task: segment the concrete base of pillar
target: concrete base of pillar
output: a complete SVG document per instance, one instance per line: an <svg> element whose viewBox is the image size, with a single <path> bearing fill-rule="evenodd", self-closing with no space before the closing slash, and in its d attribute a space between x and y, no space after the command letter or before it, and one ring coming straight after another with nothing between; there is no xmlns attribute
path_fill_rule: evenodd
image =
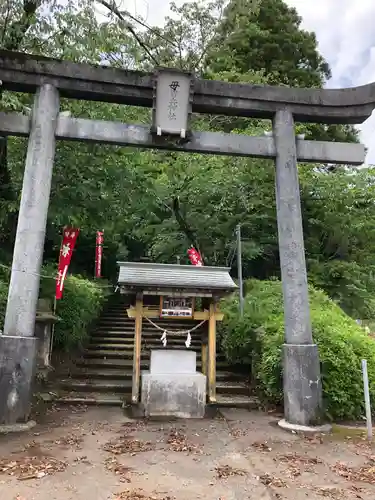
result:
<svg viewBox="0 0 375 500"><path fill-rule="evenodd" d="M324 424L319 426L306 426L288 423L284 418L277 423L281 428L288 431L296 433L306 433L304 434L313 433L321 433L325 434L330 433L332 429L332 425L328 424Z"/></svg>
<svg viewBox="0 0 375 500"><path fill-rule="evenodd" d="M0 435L3 434L17 433L29 431L30 430L36 426L36 422L32 420L31 420L26 423L22 423L6 425L0 425Z"/></svg>
<svg viewBox="0 0 375 500"><path fill-rule="evenodd" d="M14 424L25 423L28 421L30 413L36 360L37 346L37 339L34 337L23 337L2 335L0 338L0 425L13 426Z"/></svg>
<svg viewBox="0 0 375 500"><path fill-rule="evenodd" d="M284 407L285 419L288 424L303 426L313 426L320 425L322 420L322 390L320 372L320 366L318 348L316 344L304 345L284 344L283 349L284 391Z"/></svg>

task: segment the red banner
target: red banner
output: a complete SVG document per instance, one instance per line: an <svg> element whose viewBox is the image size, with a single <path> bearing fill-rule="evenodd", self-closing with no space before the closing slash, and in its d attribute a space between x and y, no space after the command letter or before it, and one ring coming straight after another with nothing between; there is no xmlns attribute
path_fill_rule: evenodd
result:
<svg viewBox="0 0 375 500"><path fill-rule="evenodd" d="M58 270L57 278L56 283L56 301L62 298L63 289L66 276L71 259L72 255L80 230L77 228L65 227L63 233L63 239L60 251Z"/></svg>
<svg viewBox="0 0 375 500"><path fill-rule="evenodd" d="M97 231L96 241L96 245L95 266L95 277L100 279L101 275L102 254L103 252L104 232L102 231Z"/></svg>
<svg viewBox="0 0 375 500"><path fill-rule="evenodd" d="M197 266L203 266L203 263L202 258L199 252L193 247L190 247L187 252L190 260L191 264Z"/></svg>

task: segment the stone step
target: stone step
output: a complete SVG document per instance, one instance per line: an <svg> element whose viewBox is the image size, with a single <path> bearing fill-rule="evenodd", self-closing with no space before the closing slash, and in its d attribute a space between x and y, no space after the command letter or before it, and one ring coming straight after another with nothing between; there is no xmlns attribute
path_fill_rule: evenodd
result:
<svg viewBox="0 0 375 500"><path fill-rule="evenodd" d="M102 317L98 325L102 326L119 327L125 326L126 327L134 327L135 323L135 319L125 318L110 318L106 319ZM168 321L154 321L155 324L161 328L176 329L185 329L192 328L198 325L198 322L192 322L184 321L186 322ZM142 329L149 328L155 329L155 327L149 323L142 322ZM203 323L199 328L207 327L207 323Z"/></svg>
<svg viewBox="0 0 375 500"><path fill-rule="evenodd" d="M112 327L97 327L91 334L92 337L109 336L124 336L132 338L134 335L135 329L133 325L131 328L126 328L122 327L117 329ZM169 337L177 336L180 337L186 337L188 331L185 327L180 329L173 329L167 328L166 330ZM147 336L155 336L160 337L165 330L159 330L152 328L142 329L142 337ZM194 336L200 338L205 331L200 329L189 332ZM182 329L183 333L179 333Z"/></svg>
<svg viewBox="0 0 375 500"><path fill-rule="evenodd" d="M89 393L74 391L75 392L61 391L52 391L40 394L44 402L56 402L61 404L78 405L88 405L111 406L115 406L122 407L124 403L124 396L118 393L103 393L95 392Z"/></svg>
<svg viewBox="0 0 375 500"><path fill-rule="evenodd" d="M121 407L130 402L130 394L92 392L86 392L76 391L72 392L66 391L52 391L41 394L42 399L46 402L54 401L60 404L79 405L91 405L114 406ZM247 397L239 396L228 397L223 395L217 395L217 406L223 408L244 408L250 410L256 410L260 408L259 400L255 397L251 396Z"/></svg>
<svg viewBox="0 0 375 500"><path fill-rule="evenodd" d="M117 331L109 331L111 330L93 332L90 336L91 339L95 340L102 338L109 339L107 338L120 339L133 340L135 333L134 329L130 331L119 330ZM164 333L159 331L153 330L147 330L142 332L141 338L150 339L159 339ZM175 332L167 333L167 339L186 339L188 333L173 333ZM195 340L201 340L202 336L202 332L196 331L191 332L191 338Z"/></svg>
<svg viewBox="0 0 375 500"><path fill-rule="evenodd" d="M76 361L76 366L80 368L87 368L99 370L104 369L126 369L132 368L133 364L132 358L126 359L122 357L112 359L110 358L104 359L103 357L93 358L86 358L84 357ZM216 364L217 370L222 370L229 371L229 366L227 362L218 360ZM149 369L149 358L145 359L142 355L141 360L141 369ZM201 366L201 362L200 358L197 358L197 369L199 370ZM235 373L234 375L238 377Z"/></svg>
<svg viewBox="0 0 375 500"><path fill-rule="evenodd" d="M123 353L104 355L97 355L95 350L88 355L84 357L84 361L77 361L77 366L82 366L83 362L91 364L91 366L104 366L105 363L112 364L110 365L118 367L127 366L132 366L132 356L125 357ZM227 361L223 359L219 359L216 363L217 369L229 370L229 365ZM150 356L144 355L142 352L141 359L141 367L145 366L149 366ZM197 366L201 366L201 359L199 355L196 360Z"/></svg>
<svg viewBox="0 0 375 500"><path fill-rule="evenodd" d="M105 379L105 380L95 377L97 378L86 378L78 379L72 378L60 380L59 385L62 389L72 391L93 392L105 392L129 394L132 388L132 379ZM216 385L216 390L217 394L225 395L230 400L234 400L238 396L248 396L249 391L246 387L247 393L245 394L234 393L228 396L227 387L228 387L227 383L218 381Z"/></svg>
<svg viewBox="0 0 375 500"><path fill-rule="evenodd" d="M223 380L219 381L217 377L218 384L217 382L217 392L222 394L233 395L249 395L250 391L249 386L243 382Z"/></svg>
<svg viewBox="0 0 375 500"><path fill-rule="evenodd" d="M112 356L117 358L126 356L130 355L133 356L133 347L127 347L120 349L100 349L90 348L85 350L83 355L86 357L92 357L94 356L105 357L107 358ZM168 346L168 349L173 350L184 350L187 348L183 345L179 346ZM150 358L150 351L147 349L141 349L142 355L146 358ZM188 350L197 352L197 356L201 354L201 349L198 347L193 347ZM157 346L153 347L153 351L158 351L165 348L161 345L158 348Z"/></svg>
<svg viewBox="0 0 375 500"><path fill-rule="evenodd" d="M132 332L123 332L119 333L109 332L110 333L102 332L100 334L92 335L90 337L90 342L99 342L104 340L104 342L108 342L112 340L116 341L121 341L134 342L134 331ZM155 340L159 341L163 333L157 332L147 332L142 334L141 339L146 341L150 341ZM180 340L185 342L187 335L185 334L167 334L167 341L173 341ZM201 334L198 332L192 332L191 335L191 340L194 341L201 342Z"/></svg>
<svg viewBox="0 0 375 500"><path fill-rule="evenodd" d="M135 332L135 326L134 322L131 324L115 324L111 323L107 324L98 323L93 331L95 333L99 331L128 332ZM142 332L158 332L163 333L164 329L172 333L181 330L186 331L192 328L188 325L172 325L160 325L161 330L149 325L145 326L144 324L142 327ZM208 330L201 327L191 332L192 333Z"/></svg>
<svg viewBox="0 0 375 500"><path fill-rule="evenodd" d="M113 358L133 357L133 349L123 350L116 350L90 349L83 352L83 356L87 358L104 358L108 359ZM191 348L190 350L197 352L197 359L201 357L201 352L200 348ZM148 359L150 356L150 351L146 350L147 351L142 352L142 357ZM223 354L217 354L216 360L224 360L225 358ZM181 347L176 347L170 346L169 349L174 350L174 349L181 350L185 349L185 346ZM152 350L159 350L157 347ZM160 349L165 349L161 345Z"/></svg>
<svg viewBox="0 0 375 500"><path fill-rule="evenodd" d="M134 342L111 342L103 343L105 342L97 343L96 342L88 344L87 349L92 350L115 350L126 351L133 350ZM163 347L160 338L146 343L142 341L142 347L147 350L152 349L158 349L159 347ZM169 341L167 347L170 348L174 347L178 347L186 349L185 341L181 339L182 340ZM189 349L195 349L193 350L201 349L201 345L198 341L193 342L193 340Z"/></svg>
<svg viewBox="0 0 375 500"><path fill-rule="evenodd" d="M94 337L90 339L90 345L109 344L116 344L134 346L134 334L131 338L123 337ZM159 336L153 338L142 338L142 345L145 341L149 345L160 345L161 341ZM186 336L180 337L168 337L168 344L183 343L185 342ZM192 345L201 345L201 339L195 339L192 335Z"/></svg>
<svg viewBox="0 0 375 500"><path fill-rule="evenodd" d="M132 380L132 366L129 366L124 369L114 368L102 369L98 370L90 368L80 367L76 369L70 373L70 378L75 379L99 379ZM149 367L147 366L141 368L146 369Z"/></svg>
<svg viewBox="0 0 375 500"><path fill-rule="evenodd" d="M96 369L89 366L84 366L78 367L70 373L70 378L75 379L108 379L125 380L132 379L132 366L120 368L112 368L112 367ZM239 376L227 371L217 371L216 377L218 382L226 382L239 380ZM148 369L149 367L148 363L144 363L142 369ZM69 374L65 374L65 378L69 376ZM196 368L199 370L200 366Z"/></svg>
<svg viewBox="0 0 375 500"><path fill-rule="evenodd" d="M202 323L196 320L173 320L169 321L164 319L154 318L152 323L148 322L143 319L142 326L147 327L155 328L154 324L161 327L167 326L167 327L172 328L189 327L187 328L195 327L199 328L200 327L207 326L209 322ZM109 318L101 318L97 324L123 324L128 326L131 325L135 326L135 319L126 317L115 317Z"/></svg>
<svg viewBox="0 0 375 500"><path fill-rule="evenodd" d="M105 359L101 357L97 358L82 358L76 361L76 365L79 369L83 368L98 369L121 369L123 370L132 368L133 364L132 358L126 359L121 358L117 359ZM149 360L141 359L141 369L148 369L149 365Z"/></svg>
<svg viewBox="0 0 375 500"><path fill-rule="evenodd" d="M260 404L259 399L253 396L237 395L232 396L225 394L217 394L216 398L218 407L227 408L244 408L249 410L260 409Z"/></svg>
<svg viewBox="0 0 375 500"><path fill-rule="evenodd" d="M115 324L102 325L100 322L93 331L93 334L97 334L99 332L116 332L134 333L135 329L135 325L113 325ZM182 330L186 333L188 329L189 331L189 326L184 325L173 327L167 325L161 326L162 330L159 330L151 326L142 327L142 333L158 333L162 334L165 328L170 334L174 334L174 332ZM205 330L202 327L191 332L193 335L196 331L200 333Z"/></svg>
<svg viewBox="0 0 375 500"><path fill-rule="evenodd" d="M128 380L108 379L104 380L96 378L88 379L66 379L60 380L59 385L62 389L71 391L92 392L126 393L131 393L132 384L132 380Z"/></svg>
<svg viewBox="0 0 375 500"><path fill-rule="evenodd" d="M111 359L133 359L133 349L123 350L100 350L90 349L83 354L86 359L92 358ZM144 350L141 353L141 359L149 361L150 357L150 351ZM197 354L197 360L201 358L200 350L194 350ZM182 346L181 348L174 348L182 351Z"/></svg>

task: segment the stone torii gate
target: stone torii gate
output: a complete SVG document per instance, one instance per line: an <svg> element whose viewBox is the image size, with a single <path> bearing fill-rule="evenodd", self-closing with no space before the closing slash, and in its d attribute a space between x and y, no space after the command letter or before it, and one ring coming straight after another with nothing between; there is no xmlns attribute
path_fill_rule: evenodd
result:
<svg viewBox="0 0 375 500"><path fill-rule="evenodd" d="M290 424L313 425L319 420L321 405L321 386L318 348L313 342L310 317L297 166L297 161L361 165L366 157L364 145L307 141L295 136L293 121L346 124L359 124L370 116L375 106L375 84L349 89L331 90L276 87L196 80L189 74L163 69L152 75L138 72L80 64L0 50L0 79L4 90L36 94L31 116L0 113L0 135L28 136L28 145L8 300L3 334L0 338L0 424L11 424L28 421L36 348L34 329L47 216L56 140L72 140L167 150L275 159L276 169L276 192L278 231L285 317L285 343L283 347L285 420ZM150 107L154 110L152 127L65 117L59 111L59 97ZM273 119L273 136L255 137L243 135L189 131L190 112Z"/></svg>

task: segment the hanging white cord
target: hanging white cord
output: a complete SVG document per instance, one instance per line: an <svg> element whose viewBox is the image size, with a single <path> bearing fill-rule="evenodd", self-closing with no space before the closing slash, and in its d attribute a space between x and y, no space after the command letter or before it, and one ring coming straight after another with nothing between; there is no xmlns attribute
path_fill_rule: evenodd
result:
<svg viewBox="0 0 375 500"><path fill-rule="evenodd" d="M167 331L164 331L162 336L160 340L162 341L163 345L163 347L166 347L167 343Z"/></svg>
<svg viewBox="0 0 375 500"><path fill-rule="evenodd" d="M167 335L170 334L187 334L187 337L185 343L186 347L189 348L191 344L191 332L192 332L196 330L204 324L207 320L203 320L198 324L191 328L187 330L174 330L176 331L166 329L161 327L155 323L149 318L145 316L143 317L153 326L158 330L163 332L162 336L160 340L162 341L163 345L163 347L166 347L167 343Z"/></svg>
<svg viewBox="0 0 375 500"><path fill-rule="evenodd" d="M191 344L191 337L190 330L187 334L187 338L185 342L186 347L189 348Z"/></svg>
<svg viewBox="0 0 375 500"><path fill-rule="evenodd" d="M149 318L145 316L142 317L145 319L153 326L157 329L163 332L167 332L167 334L186 334L190 332L192 332L196 330L204 324L207 320L202 321L198 324L191 328L186 330L174 330L176 331L166 329L161 327L155 323Z"/></svg>

